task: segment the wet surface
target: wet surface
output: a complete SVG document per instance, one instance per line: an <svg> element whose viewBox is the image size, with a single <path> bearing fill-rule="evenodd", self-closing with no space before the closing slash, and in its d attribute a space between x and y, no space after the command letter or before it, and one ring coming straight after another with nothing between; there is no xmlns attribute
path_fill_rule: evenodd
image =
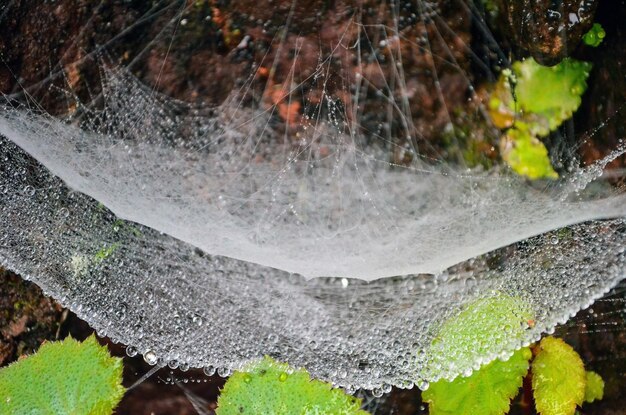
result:
<svg viewBox="0 0 626 415"><path fill-rule="evenodd" d="M626 282L622 282L617 288L587 309L580 312L566 324L557 327L554 335L565 340L576 349L583 359L587 370L594 370L605 379L605 396L602 401L584 405L580 411L580 415L617 415L626 413L626 396L623 392L626 388ZM0 350L13 350L12 354L4 356L3 366L36 349L41 342L71 336L80 340L88 337L93 331L87 324L70 312L63 313L63 309L51 299L43 295L37 286L5 272L0 278L0 300L3 305L1 316L6 316L9 309L6 304L28 303L35 305L22 307L19 314L11 314L10 320L0 322L1 333ZM165 367L159 370L138 384L126 394L117 409L115 414L151 415L194 415L200 413L196 408L211 412L217 407L217 398L225 380L217 375L207 377L201 370L191 369L187 371ZM428 413L426 404L422 403L418 389L405 390L394 388L391 393L376 400L368 393L362 393L368 409L374 414L418 415ZM127 357L124 345L113 344L105 338L100 342L106 344L113 355L124 358L124 386L131 387L153 368L143 361L142 357ZM512 404L511 415L531 415L535 413L532 407L524 402L524 397L521 393ZM29 322L23 332L7 338L6 331L15 329L15 322L25 318Z"/></svg>
<svg viewBox="0 0 626 415"><path fill-rule="evenodd" d="M277 126L287 131L301 120L288 114L304 115L305 105L280 113L286 86L293 82L302 86L294 93L302 103L319 99L319 86L308 81L321 56L330 56L334 65L343 69L344 79L326 88L341 99L342 88L354 81L358 65L344 49L333 50L327 46L344 36L359 37L351 23L357 16L365 22L393 23L388 10L371 1L358 10L350 1L315 1L297 2L245 1L216 6L201 1L174 19L186 3L58 0L54 2L17 0L0 8L0 93L21 95L24 87L48 110L61 115L75 109L75 101L98 103L100 83L99 64L124 65L148 85L172 97L194 103L220 104L253 73L252 87L246 92L250 105L278 105ZM408 103L415 127L412 136L439 157L449 151L440 134L449 121L448 108L456 108L465 120L474 109L467 101L469 85L482 83L501 50L474 45L475 57L465 47L480 37L478 25L462 2L440 0L438 14L402 6L397 15L404 18L400 24L408 43L388 37L384 31L372 30L361 36L364 48L363 67L374 88L393 96L409 92ZM524 0L503 0L506 21L518 44L511 48L551 65L570 53L595 63L579 115L557 133L570 138L583 131L587 138L579 151L586 163L603 157L626 136L626 25L626 8L623 0L586 1L581 12L578 2L532 2ZM624 286L555 331L577 349L588 367L600 373L607 382L605 400L584 407L581 414L626 414L626 340ZM0 275L0 366L37 349L41 342L71 335L82 339L92 331L87 325L43 295L36 286L4 271ZM118 414L197 414L189 397L202 407L213 410L223 379L198 372L163 369L128 393L117 410ZM380 414L411 414L428 413L420 401L420 391L394 389L390 395L372 404ZM370 96L368 116L362 120L364 129L375 131L382 123L396 133L404 127L388 120L379 109L381 97ZM597 49L581 48L579 39L593 21L593 15L607 30L607 40ZM394 56L385 45L398 41L407 83L402 90L385 86L394 76ZM125 384L130 386L151 368L138 357L125 357ZM285 31L276 16L289 16L297 31ZM533 414L519 399L513 404L512 414ZM112 353L125 356L124 347L110 344ZM610 167L625 166L623 156ZM531 13L534 18L515 20L517 16ZM564 33L549 30L564 24ZM402 164L404 155L399 154L394 161ZM309 11L314 8L320 11L312 17ZM440 85L441 96L432 93ZM434 58L438 68L433 76ZM577 21L570 25L575 12Z"/></svg>

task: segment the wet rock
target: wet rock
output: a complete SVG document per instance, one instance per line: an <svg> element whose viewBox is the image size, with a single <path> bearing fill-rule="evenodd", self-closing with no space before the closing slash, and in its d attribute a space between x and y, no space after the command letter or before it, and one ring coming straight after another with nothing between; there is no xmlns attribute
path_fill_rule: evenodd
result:
<svg viewBox="0 0 626 415"><path fill-rule="evenodd" d="M594 66L588 81L589 87L585 94L581 107L574 118L575 132L583 135L583 143L580 147L580 154L584 165L588 165L606 156L621 145L626 137L626 24L626 0L610 0L601 2L597 11L596 20L605 28L607 35L602 44L597 48L587 48L585 54L581 58L593 62ZM622 155L612 162L607 168L618 169L626 167L626 155Z"/></svg>
<svg viewBox="0 0 626 415"><path fill-rule="evenodd" d="M44 295L39 287L22 279L15 275L0 269L0 366L8 363L25 354L29 354L38 349L42 342L56 339L59 332L59 326L62 320L62 307L52 299Z"/></svg>
<svg viewBox="0 0 626 415"><path fill-rule="evenodd" d="M593 23L598 0L552 0L546 1L524 0L500 0L499 9L507 23L508 28L517 45L529 52L537 61L545 65L554 65L570 54L580 42L582 37L591 27Z"/></svg>

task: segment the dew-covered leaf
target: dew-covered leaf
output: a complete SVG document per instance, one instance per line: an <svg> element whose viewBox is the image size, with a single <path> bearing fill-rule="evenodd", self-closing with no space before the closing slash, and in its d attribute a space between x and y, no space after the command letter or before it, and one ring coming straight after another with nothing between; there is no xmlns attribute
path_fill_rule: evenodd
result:
<svg viewBox="0 0 626 415"><path fill-rule="evenodd" d="M37 353L0 370L0 414L6 415L37 414L107 415L111 413L122 397L125 391L122 385L122 360L110 356L106 348L98 344L93 335L82 343L68 337L63 341L43 344Z"/></svg>
<svg viewBox="0 0 626 415"><path fill-rule="evenodd" d="M444 323L440 328L432 342L429 352L429 358L434 362L444 363L452 360L467 361L474 361L476 357L483 355L486 351L501 350L504 346L521 339L524 333L533 323L534 313L530 305L523 299L499 292L493 292L490 296L484 297L468 304L455 316Z"/></svg>
<svg viewBox="0 0 626 415"><path fill-rule="evenodd" d="M582 95L586 89L586 81L592 64L567 58L555 67L544 67L531 58L524 61L515 62L511 70L504 70L489 96L488 109L493 125L501 129L508 129L501 139L501 154L506 163L518 174L534 179L558 177L550 162L546 146L537 138L545 136L558 127L576 111L580 105Z"/></svg>
<svg viewBox="0 0 626 415"><path fill-rule="evenodd" d="M517 173L531 179L558 178L558 175L551 165L550 159L545 145L538 139L530 134L527 130L513 128L508 130L502 138L501 145L501 153L503 158L512 169Z"/></svg>
<svg viewBox="0 0 626 415"><path fill-rule="evenodd" d="M602 400L604 393L604 382L601 376L595 372L591 371L586 371L586 383L584 401L590 403L596 400Z"/></svg>
<svg viewBox="0 0 626 415"><path fill-rule="evenodd" d="M236 372L227 381L219 397L217 415L246 414L262 414L285 415L297 414L306 415L322 414L343 415L367 415L367 412L361 410L361 400L346 394L342 390L333 388L330 384L311 379L308 373L303 370L292 370L288 365L275 362L267 357L244 372Z"/></svg>
<svg viewBox="0 0 626 415"><path fill-rule="evenodd" d="M580 357L573 348L560 339L546 336L538 345L539 350L532 364L532 387L537 411L542 415L574 415L576 407L581 405L585 396L586 375L583 363Z"/></svg>
<svg viewBox="0 0 626 415"><path fill-rule="evenodd" d="M440 380L430 385L430 388L423 393L423 399L429 403L429 415L501 415L509 411L510 400L516 396L529 367L529 360L533 356L528 348L522 348L514 353L507 361L495 360L474 373L468 377L458 377L452 381Z"/></svg>

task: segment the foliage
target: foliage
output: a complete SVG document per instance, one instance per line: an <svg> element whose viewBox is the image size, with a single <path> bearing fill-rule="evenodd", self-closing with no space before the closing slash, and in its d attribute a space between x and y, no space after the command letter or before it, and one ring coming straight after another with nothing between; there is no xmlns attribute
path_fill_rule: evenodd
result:
<svg viewBox="0 0 626 415"><path fill-rule="evenodd" d="M516 396L528 371L529 364L532 354L529 348L524 348L517 351L505 362L497 359L485 366L468 377L461 377L452 382L441 380L430 385L430 388L423 393L423 400L429 403L430 415L501 415L509 411L510 400Z"/></svg>
<svg viewBox="0 0 626 415"><path fill-rule="evenodd" d="M604 393L604 382L602 378L596 372L590 371L586 371L586 384L584 402L590 403L596 400L602 400Z"/></svg>
<svg viewBox="0 0 626 415"><path fill-rule="evenodd" d="M491 120L496 127L506 131L502 136L500 147L502 157L516 173L534 179L559 177L551 165L547 150L539 138L546 136L560 126L563 122L571 117L581 104L581 97L587 87L586 81L592 64L568 58L553 67L546 67L538 64L534 59L530 58L523 61L514 62L511 70L504 70L489 97L488 107Z"/></svg>
<svg viewBox="0 0 626 415"><path fill-rule="evenodd" d="M292 370L288 365L275 362L267 357L248 368L247 372L237 372L231 376L225 385L218 400L217 415L246 414L290 415L294 414L309 415L319 414L338 415L368 415L365 411L360 410L361 400L346 394L341 389L333 389L330 384L311 379L308 373L304 370Z"/></svg>
<svg viewBox="0 0 626 415"><path fill-rule="evenodd" d="M491 296L481 298L467 305L455 316L447 320L439 329L430 347L429 356L433 361L448 362L455 357L463 360L473 360L473 354L496 349L501 346L501 342L510 342L516 338L520 338L534 317L534 312L526 301L501 292L493 292ZM479 349L475 345L480 345Z"/></svg>
<svg viewBox="0 0 626 415"><path fill-rule="evenodd" d="M547 337L540 342L538 347L539 351L532 364L532 384L536 407L538 412L543 415L574 415L577 406L581 405L585 396L586 374L582 360L573 348L560 339Z"/></svg>
<svg viewBox="0 0 626 415"><path fill-rule="evenodd" d="M496 360L476 371L470 377L458 377L452 381L442 380L432 384L428 390L423 393L423 400L429 403L430 415L468 415L472 414L491 415L501 415L508 412L511 400L516 396L528 371L529 362L531 362L531 380L536 409L540 415L574 415L577 407L586 402L602 399L604 390L604 382L598 374L590 371L586 372L580 356L562 340L552 337L546 337L538 345L534 346L535 358L528 348L522 348L506 361Z"/></svg>
<svg viewBox="0 0 626 415"><path fill-rule="evenodd" d="M511 168L519 174L533 179L544 178L558 178L558 175L551 165L547 149L541 141L524 129L513 128L507 131L501 141L501 152L504 159Z"/></svg>
<svg viewBox="0 0 626 415"><path fill-rule="evenodd" d="M516 76L515 95L519 106L522 112L522 119L524 113L530 113L542 118L546 123L535 120L528 122L530 131L538 136L543 136L554 130L566 120L570 118L580 105L582 95L586 89L586 80L592 67L590 63L567 58L557 65L550 67L540 65L533 59L528 59L522 62L515 62L512 67Z"/></svg>
<svg viewBox="0 0 626 415"><path fill-rule="evenodd" d="M587 45L593 47L598 47L602 42L606 36L606 33L603 27L599 23L594 23L592 27L583 37L583 42Z"/></svg>
<svg viewBox="0 0 626 415"><path fill-rule="evenodd" d="M0 415L37 414L107 415L111 413L122 397L125 391L122 385L122 360L110 356L106 348L98 344L94 335L81 343L69 337L63 341L43 344L37 353L0 370Z"/></svg>

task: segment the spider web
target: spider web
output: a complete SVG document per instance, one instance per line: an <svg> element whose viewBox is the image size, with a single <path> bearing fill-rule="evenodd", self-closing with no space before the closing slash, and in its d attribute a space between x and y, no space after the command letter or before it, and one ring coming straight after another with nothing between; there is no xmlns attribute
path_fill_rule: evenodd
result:
<svg viewBox="0 0 626 415"><path fill-rule="evenodd" d="M461 59L471 53L467 40L457 33L469 24L460 19L459 28L448 26L450 12L472 8L463 2L422 2L351 8L338 6L334 33L318 19L313 27L324 27L317 37L291 23L319 12L294 2L286 12L287 24L278 27L261 49L254 49L262 36L243 35L228 57L236 61L254 51L253 61L236 75L238 87L210 106L198 99L177 100L155 90L181 81L164 75L179 53L197 56L201 53L176 42L184 27L197 24L197 5L156 5L128 22L128 29L152 20L152 39L136 56L150 54L156 75L152 88L137 77L133 59L119 61L111 43L61 66L39 83L18 82L18 92L7 96L0 113L0 264L32 280L104 335L128 345L130 354L140 351L150 363L195 366L228 373L265 354L308 369L312 375L348 388L427 387L428 382L464 374L537 339L603 295L624 278L625 196L620 187L606 179L621 174L604 170L624 151L618 147L605 158L583 167L571 148L556 156L563 167L560 180L530 183L501 167L468 168L463 159L432 142L437 131L453 124L454 88L466 90L478 118L484 114L471 70ZM438 328L470 303L501 293L525 299L533 309L534 323L489 334L482 347L466 346L444 360L429 353ZM76 81L78 66L96 79ZM81 81L98 87L81 96ZM457 133L451 133L451 147L463 145ZM416 103L429 98L435 103L422 109ZM421 29L419 38L412 38L411 26ZM217 100L216 94L207 93L206 101ZM416 118L415 110L431 114Z"/></svg>

